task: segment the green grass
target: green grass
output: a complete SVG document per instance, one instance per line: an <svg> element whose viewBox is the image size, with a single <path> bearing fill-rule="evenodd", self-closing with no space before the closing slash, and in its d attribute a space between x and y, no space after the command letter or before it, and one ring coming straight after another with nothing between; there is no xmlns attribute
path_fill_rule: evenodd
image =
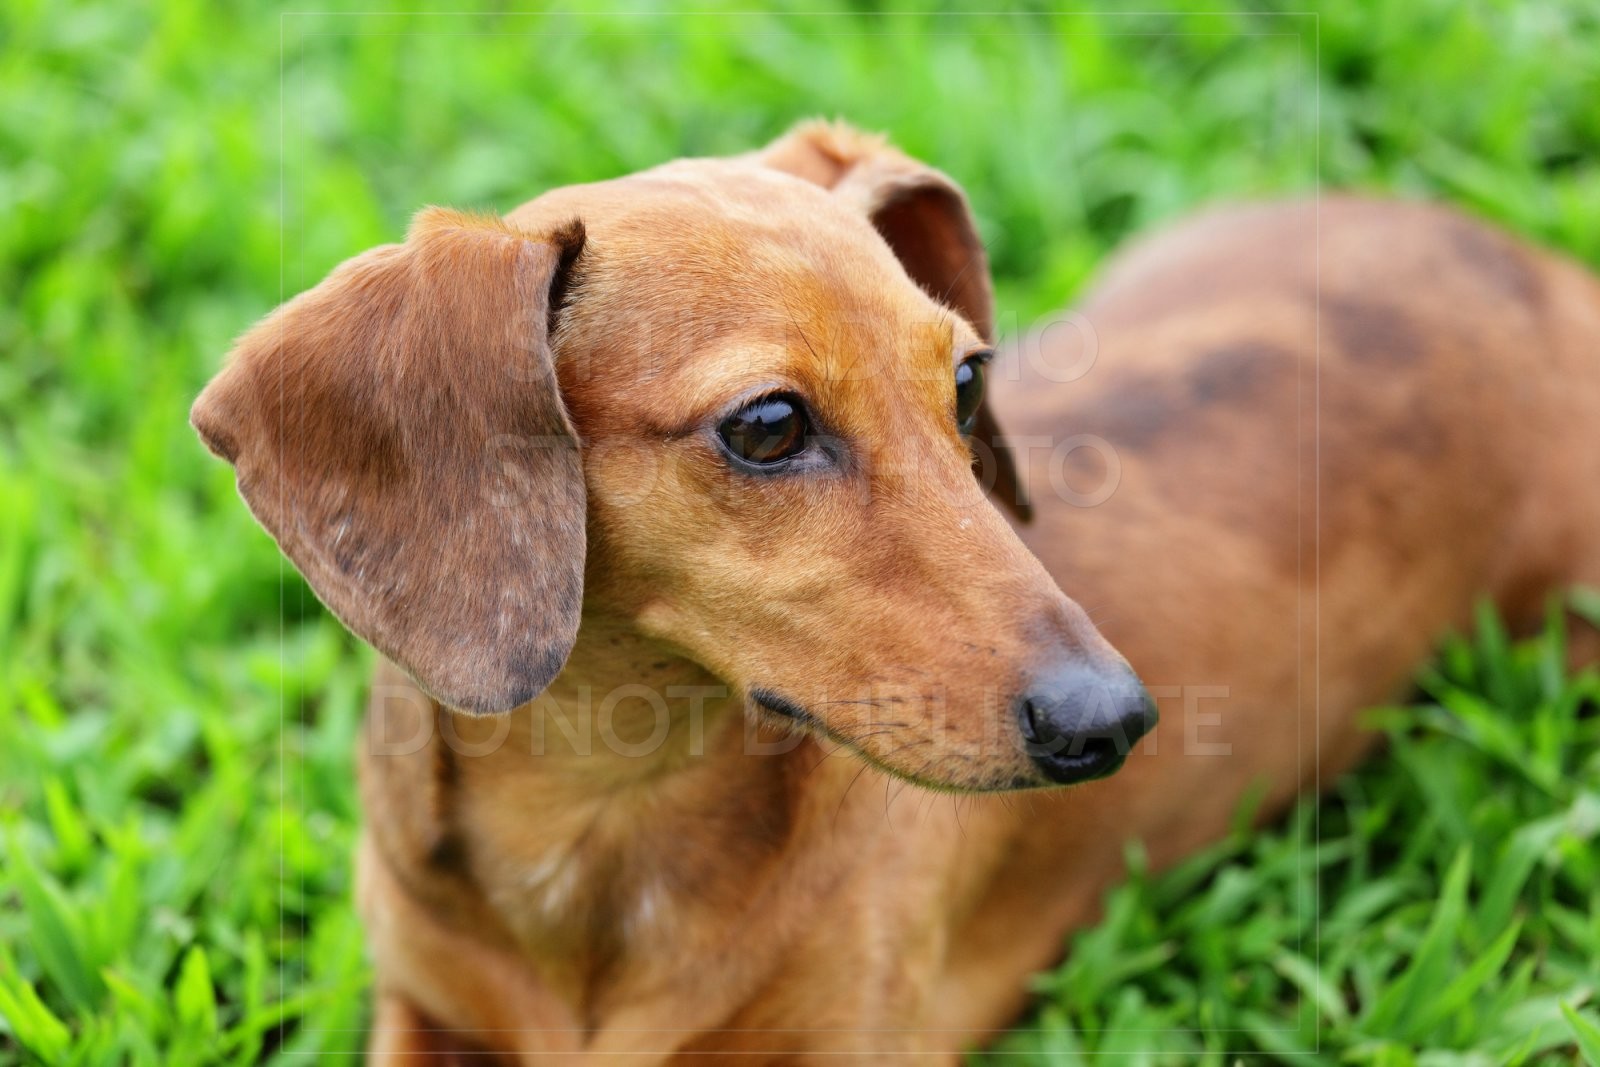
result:
<svg viewBox="0 0 1600 1067"><path fill-rule="evenodd" d="M684 154L742 151L809 114L839 115L887 132L967 185L993 253L1004 323L1015 329L1071 297L1118 240L1208 201L1338 185L1444 198L1600 264L1600 17L1585 3L1460 5L1450 0L1332 5L1322 16L1253 14L927 16L896 8L846 15L290 16L244 5L10 2L0 12L0 543L0 1061L200 1063L358 1048L369 974L350 902L350 854L356 820L350 755L369 658L322 611L239 504L227 468L205 457L184 422L187 405L240 329L347 255L398 235L423 202L504 209L552 185L613 175ZM1080 1050L1128 1053L1118 1062L1221 1063L1247 1052L1377 1064L1568 1063L1600 1042L1600 800L1595 677L1561 674L1558 631L1510 648L1487 618L1472 643L1453 643L1424 678L1421 702L1376 715L1390 752L1275 828L1236 837L1173 873L1133 876L1059 971L1041 980L1039 1016L1000 1046L1041 1063Z"/></svg>

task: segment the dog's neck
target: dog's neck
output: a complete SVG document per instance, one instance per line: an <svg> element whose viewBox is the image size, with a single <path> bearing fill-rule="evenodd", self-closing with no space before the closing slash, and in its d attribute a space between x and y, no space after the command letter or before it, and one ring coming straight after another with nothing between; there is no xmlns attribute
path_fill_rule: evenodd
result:
<svg viewBox="0 0 1600 1067"><path fill-rule="evenodd" d="M819 820L809 808L818 784L859 767L806 739L750 724L739 697L700 667L619 623L587 622L566 667L540 699L503 720L447 715L440 721L455 786L449 814L465 845L471 879L526 954L537 960L548 984L582 1019L594 1016L598 1002L620 997L682 956L674 949L696 931L726 926L726 917L747 911L781 877L790 878Z"/></svg>
<svg viewBox="0 0 1600 1067"><path fill-rule="evenodd" d="M504 718L475 718L436 709L391 665L379 673L362 784L376 844L402 882L436 914L533 964L555 1013L567 1013L575 1026L620 1025L688 981L703 992L693 1002L702 1019L685 1018L682 995L670 997L673 1027L716 1027L765 981L800 935L823 922L838 887L878 863L937 863L927 841L960 847L955 803L935 804L827 744L749 725L741 702L708 672L624 626L586 626L568 664L544 698ZM950 832L915 836L916 855L888 862L903 840L896 832L927 818L944 820ZM392 742L427 732L428 745L383 752L386 719ZM961 895L957 887L929 882L928 892ZM381 693L399 693L384 714Z"/></svg>

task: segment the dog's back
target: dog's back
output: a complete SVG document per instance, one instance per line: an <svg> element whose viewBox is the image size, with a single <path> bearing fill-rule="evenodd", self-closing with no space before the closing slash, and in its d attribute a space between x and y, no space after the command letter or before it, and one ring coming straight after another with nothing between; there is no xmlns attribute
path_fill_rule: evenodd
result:
<svg viewBox="0 0 1600 1067"><path fill-rule="evenodd" d="M1099 346L1093 366L1079 381L1042 390L1037 377L1079 356L1083 330L1060 325L1018 358L1022 380L997 384L1002 419L1012 434L1095 435L1107 445L1081 448L1054 471L1035 454L1033 491L1052 504L1060 482L1080 478L1078 504L1106 483L1101 456L1114 454L1119 482L1098 506L1045 506L1026 539L1064 587L1076 590L1152 683L1183 682L1255 659L1295 660L1260 652L1295 633L1298 614L1320 590L1322 672L1343 677L1359 661L1376 697L1401 682L1439 629L1464 622L1475 592L1487 593L1520 626L1536 621L1552 583L1600 579L1600 551L1592 534L1600 515L1600 287L1587 272L1447 209L1403 202L1338 198L1216 211L1138 245L1114 262L1079 310Z"/></svg>

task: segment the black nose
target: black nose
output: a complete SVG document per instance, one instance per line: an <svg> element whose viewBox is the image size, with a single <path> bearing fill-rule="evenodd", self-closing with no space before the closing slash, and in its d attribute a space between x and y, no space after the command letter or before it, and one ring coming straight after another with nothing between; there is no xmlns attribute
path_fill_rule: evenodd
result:
<svg viewBox="0 0 1600 1067"><path fill-rule="evenodd" d="M1039 770L1054 783L1071 784L1105 776L1119 769L1133 745L1157 723L1155 706L1132 671L1119 663L1101 667L1079 662L1055 669L1037 679L1017 701L1016 710L1025 749Z"/></svg>

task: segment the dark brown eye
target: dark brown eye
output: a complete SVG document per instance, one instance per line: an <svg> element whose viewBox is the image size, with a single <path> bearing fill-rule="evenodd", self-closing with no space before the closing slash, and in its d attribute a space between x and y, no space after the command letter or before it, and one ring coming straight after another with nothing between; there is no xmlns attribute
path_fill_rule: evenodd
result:
<svg viewBox="0 0 1600 1067"><path fill-rule="evenodd" d="M956 419L959 432L969 436L973 430L976 416L984 395L984 365L987 360L987 355L969 357L957 367L955 375L956 395Z"/></svg>
<svg viewBox="0 0 1600 1067"><path fill-rule="evenodd" d="M806 446L807 419L798 398L780 394L756 400L723 421L718 428L718 435L729 451L739 459L756 464L774 464L798 454Z"/></svg>

